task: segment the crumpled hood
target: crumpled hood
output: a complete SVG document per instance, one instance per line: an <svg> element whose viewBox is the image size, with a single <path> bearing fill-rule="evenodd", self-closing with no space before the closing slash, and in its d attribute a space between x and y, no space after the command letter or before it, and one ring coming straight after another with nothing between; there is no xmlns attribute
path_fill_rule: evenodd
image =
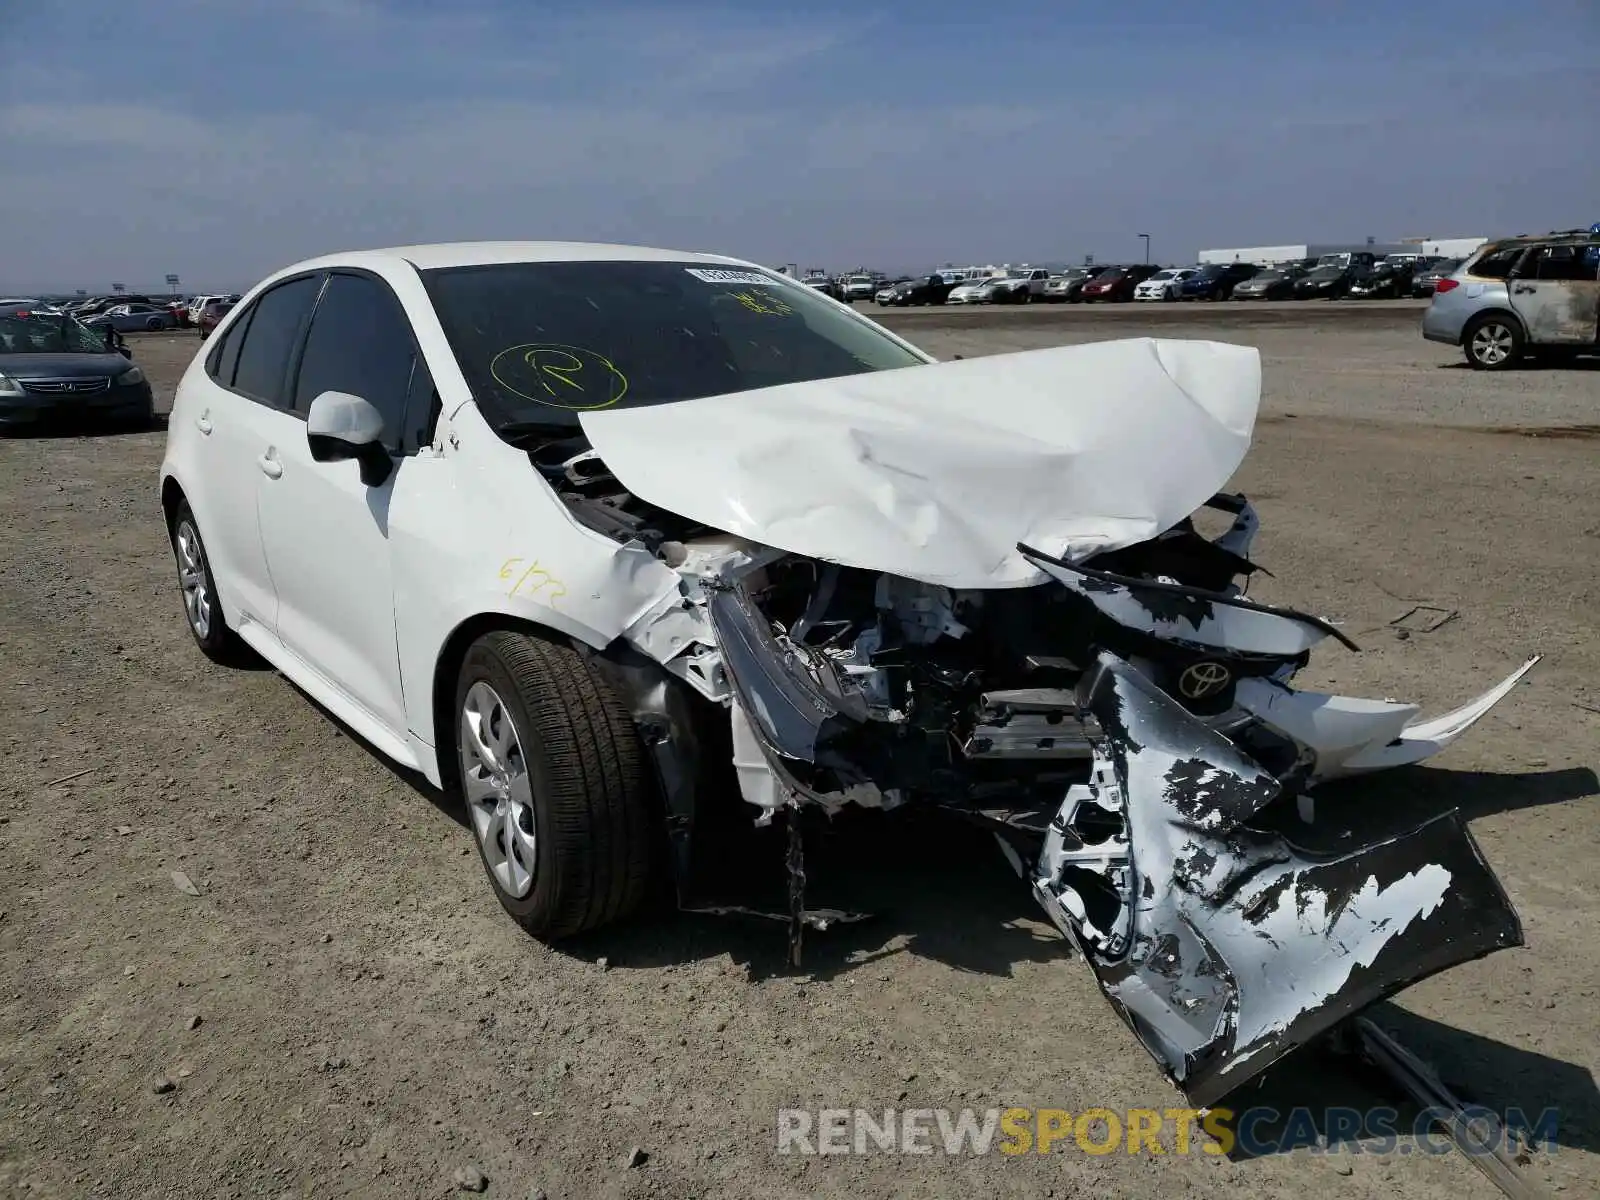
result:
<svg viewBox="0 0 1600 1200"><path fill-rule="evenodd" d="M583 431L615 477L639 498L695 521L796 554L956 588L1012 587L1043 582L1045 574L1015 550L1019 542L1067 558L1145 541L1185 518L1227 483L1248 449L1260 396L1260 357L1254 348L1201 340L1127 339L905 368L639 408L581 414Z"/></svg>

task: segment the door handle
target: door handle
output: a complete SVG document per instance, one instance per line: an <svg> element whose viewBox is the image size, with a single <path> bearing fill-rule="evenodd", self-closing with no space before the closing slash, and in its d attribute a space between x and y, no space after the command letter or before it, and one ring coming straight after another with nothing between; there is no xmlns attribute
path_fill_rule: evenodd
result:
<svg viewBox="0 0 1600 1200"><path fill-rule="evenodd" d="M1514 294L1532 293L1536 291L1535 287L1531 285L1515 285L1512 290Z"/></svg>
<svg viewBox="0 0 1600 1200"><path fill-rule="evenodd" d="M212 432L214 427L209 418L209 410L205 410L195 421L195 427L204 435L209 436Z"/></svg>
<svg viewBox="0 0 1600 1200"><path fill-rule="evenodd" d="M270 451L259 456L256 460L260 469L268 478L277 479L283 474L283 466L273 455Z"/></svg>

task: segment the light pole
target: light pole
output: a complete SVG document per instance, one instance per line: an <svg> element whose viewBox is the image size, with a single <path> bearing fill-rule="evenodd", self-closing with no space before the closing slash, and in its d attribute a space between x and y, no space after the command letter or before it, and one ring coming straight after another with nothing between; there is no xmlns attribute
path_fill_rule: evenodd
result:
<svg viewBox="0 0 1600 1200"><path fill-rule="evenodd" d="M1151 235L1147 233L1139 233L1136 236L1144 240L1144 260L1145 264L1149 264L1150 260L1150 241Z"/></svg>

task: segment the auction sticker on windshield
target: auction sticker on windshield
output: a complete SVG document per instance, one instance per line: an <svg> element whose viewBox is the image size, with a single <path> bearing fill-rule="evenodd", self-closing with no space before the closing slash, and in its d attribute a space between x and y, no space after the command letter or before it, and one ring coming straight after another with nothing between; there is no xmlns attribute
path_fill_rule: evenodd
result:
<svg viewBox="0 0 1600 1200"><path fill-rule="evenodd" d="M687 268L687 272L696 278L709 283L724 283L773 286L778 282L774 279L759 272L725 269Z"/></svg>

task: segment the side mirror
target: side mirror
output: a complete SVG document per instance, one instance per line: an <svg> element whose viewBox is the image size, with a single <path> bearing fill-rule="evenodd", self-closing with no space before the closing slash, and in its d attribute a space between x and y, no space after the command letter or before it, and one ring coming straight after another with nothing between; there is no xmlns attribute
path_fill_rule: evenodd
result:
<svg viewBox="0 0 1600 1200"><path fill-rule="evenodd" d="M319 462L355 461L359 464L361 481L369 487L381 486L393 471L393 462L382 442L383 418L374 405L362 397L343 392L325 391L313 400L307 415L307 437L312 459Z"/></svg>

